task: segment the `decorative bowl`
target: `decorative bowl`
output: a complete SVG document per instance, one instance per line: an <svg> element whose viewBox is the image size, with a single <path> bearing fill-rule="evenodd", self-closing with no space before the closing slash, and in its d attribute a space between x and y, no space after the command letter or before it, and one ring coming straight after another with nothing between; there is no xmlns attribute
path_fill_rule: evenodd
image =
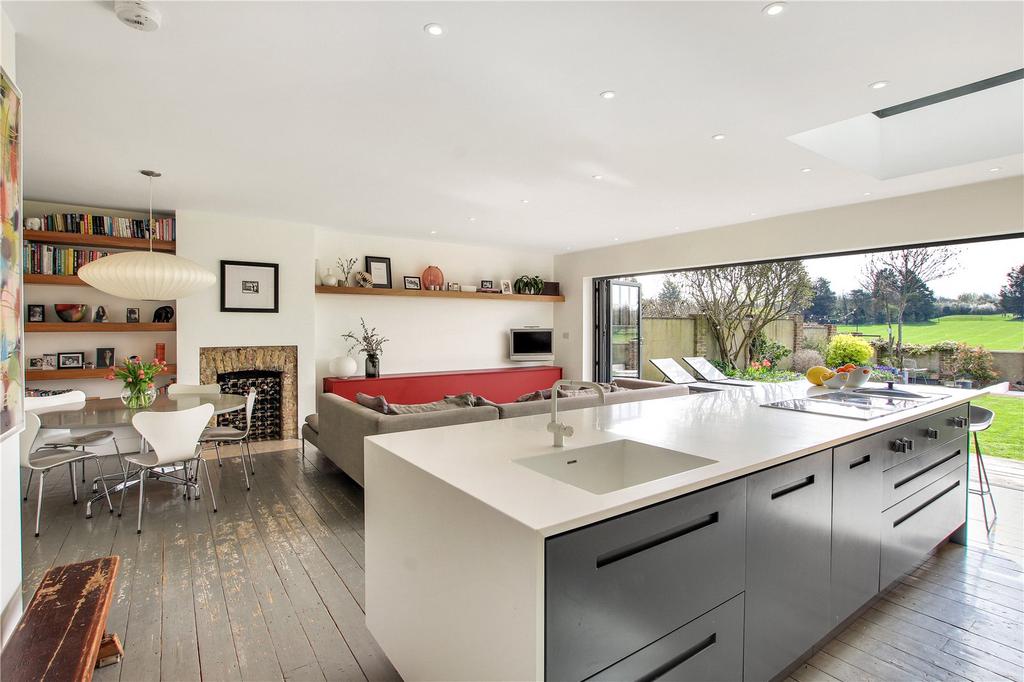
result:
<svg viewBox="0 0 1024 682"><path fill-rule="evenodd" d="M60 319L65 322L72 323L80 322L86 318L89 308L87 304L54 304L54 308L55 312Z"/></svg>
<svg viewBox="0 0 1024 682"><path fill-rule="evenodd" d="M361 288L373 288L373 277L367 272L361 271L354 274L354 280L357 286Z"/></svg>
<svg viewBox="0 0 1024 682"><path fill-rule="evenodd" d="M851 371L845 385L846 388L856 388L864 385L870 378L872 369L869 367L858 367Z"/></svg>
<svg viewBox="0 0 1024 682"><path fill-rule="evenodd" d="M834 376L823 381L824 386L833 389L840 389L845 386L849 375L845 372L840 372Z"/></svg>

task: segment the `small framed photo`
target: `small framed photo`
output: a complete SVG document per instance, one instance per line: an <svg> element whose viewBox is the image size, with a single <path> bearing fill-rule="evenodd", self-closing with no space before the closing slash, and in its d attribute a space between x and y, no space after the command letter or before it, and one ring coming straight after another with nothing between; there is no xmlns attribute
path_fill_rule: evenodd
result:
<svg viewBox="0 0 1024 682"><path fill-rule="evenodd" d="M43 357L30 357L29 360L28 368L35 370L40 370L44 369Z"/></svg>
<svg viewBox="0 0 1024 682"><path fill-rule="evenodd" d="M504 279L500 281L500 290L502 294L513 294L512 284L511 280Z"/></svg>
<svg viewBox="0 0 1024 682"><path fill-rule="evenodd" d="M403 278L404 282L404 288L407 290L422 290L421 282L421 278L417 276L406 276Z"/></svg>
<svg viewBox="0 0 1024 682"><path fill-rule="evenodd" d="M460 291L461 287L459 283L453 282L449 282L447 285L447 290L450 291Z"/></svg>
<svg viewBox="0 0 1024 682"><path fill-rule="evenodd" d="M493 280L480 280L480 289L494 289Z"/></svg>
<svg viewBox="0 0 1024 682"><path fill-rule="evenodd" d="M42 369L47 370L57 370L57 354L50 354L44 354L42 357Z"/></svg>
<svg viewBox="0 0 1024 682"><path fill-rule="evenodd" d="M29 304L27 307L27 322L32 323L39 323L44 322L45 314L45 305Z"/></svg>
<svg viewBox="0 0 1024 682"><path fill-rule="evenodd" d="M131 323L140 323L140 309L136 307L129 307L126 311L126 322Z"/></svg>
<svg viewBox="0 0 1024 682"><path fill-rule="evenodd" d="M110 368L114 366L115 348L107 347L96 348L96 359L95 366L98 368Z"/></svg>
<svg viewBox="0 0 1024 682"><path fill-rule="evenodd" d="M383 257L365 256L365 271L371 275L373 288L392 288L392 283L391 262L390 258Z"/></svg>
<svg viewBox="0 0 1024 682"><path fill-rule="evenodd" d="M275 263L232 261L221 260L221 312L279 313L279 297L278 293L279 275L279 266Z"/></svg>
<svg viewBox="0 0 1024 682"><path fill-rule="evenodd" d="M85 364L84 352L68 352L66 353L57 353L57 367L60 369L83 369Z"/></svg>

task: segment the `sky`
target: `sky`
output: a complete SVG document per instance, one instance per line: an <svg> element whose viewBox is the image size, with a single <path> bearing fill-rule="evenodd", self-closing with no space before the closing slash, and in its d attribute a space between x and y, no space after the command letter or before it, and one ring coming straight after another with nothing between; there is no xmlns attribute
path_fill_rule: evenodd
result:
<svg viewBox="0 0 1024 682"><path fill-rule="evenodd" d="M929 283L937 297L954 298L963 293L986 293L997 295L1000 287L1005 284L1010 270L1024 263L1024 237L1020 238L973 243L956 247L958 252L956 272L951 276ZM832 289L837 294L859 288L862 269L868 255L850 255L844 256L808 259L804 262L812 278L824 277L830 281ZM660 288L663 275L651 275L636 278L641 282L644 297L654 297Z"/></svg>

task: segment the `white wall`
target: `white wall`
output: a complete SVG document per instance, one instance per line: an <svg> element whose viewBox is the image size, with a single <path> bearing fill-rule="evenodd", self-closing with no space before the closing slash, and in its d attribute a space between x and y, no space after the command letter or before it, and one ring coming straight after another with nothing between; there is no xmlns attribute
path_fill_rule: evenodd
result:
<svg viewBox="0 0 1024 682"><path fill-rule="evenodd" d="M314 349L315 333L313 280L314 226L304 224L180 209L176 211L177 223L177 255L194 261L218 275L216 285L177 302L177 350L178 380L183 383L197 383L199 378L199 351L200 347L294 345L298 347L298 419L314 411ZM279 313L220 313L220 289L219 276L221 259L279 263Z"/></svg>
<svg viewBox="0 0 1024 682"><path fill-rule="evenodd" d="M328 365L331 358L348 354L349 344L340 338L343 332L360 330L360 317L389 339L381 359L382 371L388 373L486 368L514 365L508 361L508 328L527 325L552 326L553 308L561 304L534 302L320 294L316 296L317 342L317 381L329 374ZM427 265L436 265L443 271L446 280L479 286L480 280L515 279L522 274L537 274L550 281L552 273L552 257L547 254L444 243L431 240L413 240L347 233L320 227L316 232L316 253L322 273L331 266L337 276L336 260L340 257L357 257L356 271L363 269L365 255L391 257L393 286L401 289L403 275L420 276ZM359 363L362 372L362 357L353 355Z"/></svg>
<svg viewBox="0 0 1024 682"><path fill-rule="evenodd" d="M21 538L20 529L21 511L18 436L12 436L0 443L0 538L2 542L0 549L0 625L0 641L5 642L21 614ZM15 65L15 29L0 5L0 64L11 78L16 78Z"/></svg>
<svg viewBox="0 0 1024 682"><path fill-rule="evenodd" d="M592 340L592 278L761 260L890 247L967 238L1019 233L1024 229L1024 185L1020 176L987 182L789 215L582 252L555 256L555 278L560 281L567 302L555 307L556 363L564 367L567 377L591 377L593 370Z"/></svg>

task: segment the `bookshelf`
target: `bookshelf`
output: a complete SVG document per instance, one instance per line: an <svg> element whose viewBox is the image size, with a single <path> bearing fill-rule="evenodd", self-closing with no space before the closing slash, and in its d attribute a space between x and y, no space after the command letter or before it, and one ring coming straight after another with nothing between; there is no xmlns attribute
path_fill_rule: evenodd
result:
<svg viewBox="0 0 1024 682"><path fill-rule="evenodd" d="M96 323L82 322L78 323L56 322L42 322L40 323L25 323L25 333L105 333L128 332L134 333L139 332L172 332L176 330L175 322L163 323L118 323L110 322Z"/></svg>
<svg viewBox="0 0 1024 682"><path fill-rule="evenodd" d="M50 275L28 273L24 275L24 283L27 285L51 285L74 286L89 286L76 275Z"/></svg>
<svg viewBox="0 0 1024 682"><path fill-rule="evenodd" d="M315 292L319 294L350 295L390 296L433 298L446 298L530 302L564 302L564 295L531 295L439 290L416 290L373 288L325 286L315 286Z"/></svg>
<svg viewBox="0 0 1024 682"><path fill-rule="evenodd" d="M149 250L149 239L140 239L76 233L24 229L23 236L25 241L30 242L57 245L61 245L100 250L137 250L144 251ZM175 241L153 240L153 250L168 253L174 253L176 249Z"/></svg>
<svg viewBox="0 0 1024 682"><path fill-rule="evenodd" d="M26 381L51 381L97 379L105 379L111 368L93 368L95 369L34 370L25 370ZM168 364L165 371L160 376L176 374L176 365Z"/></svg>

